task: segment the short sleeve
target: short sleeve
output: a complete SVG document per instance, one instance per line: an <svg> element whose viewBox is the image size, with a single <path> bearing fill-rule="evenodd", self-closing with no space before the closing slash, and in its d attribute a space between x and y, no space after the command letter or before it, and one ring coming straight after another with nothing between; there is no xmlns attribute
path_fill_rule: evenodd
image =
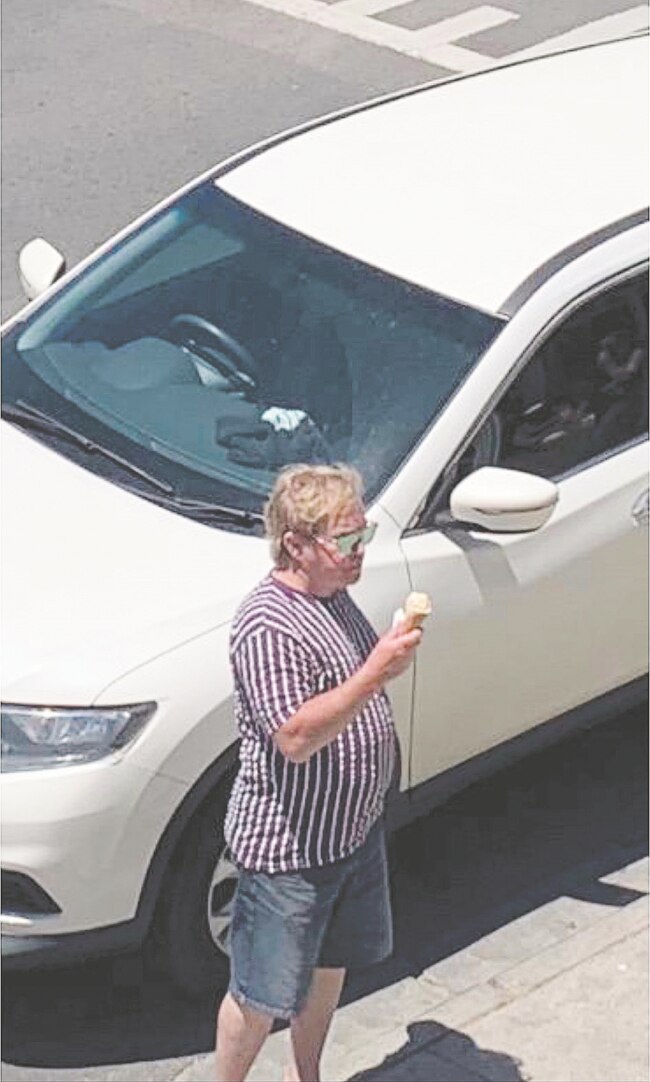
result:
<svg viewBox="0 0 650 1082"><path fill-rule="evenodd" d="M252 714L268 735L272 735L306 702L318 693L315 665L307 650L291 636L274 628L265 628L241 639L233 656L233 663L235 676L246 699Z"/></svg>

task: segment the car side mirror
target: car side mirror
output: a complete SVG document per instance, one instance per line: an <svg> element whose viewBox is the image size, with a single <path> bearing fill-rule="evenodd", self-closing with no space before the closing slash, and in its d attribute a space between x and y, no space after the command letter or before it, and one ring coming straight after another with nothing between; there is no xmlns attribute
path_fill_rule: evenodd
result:
<svg viewBox="0 0 650 1082"><path fill-rule="evenodd" d="M540 529L549 519L559 499L559 490L556 484L548 480L526 472L498 467L484 467L475 471L455 486L450 495L450 510L452 518L458 522L481 527L491 532L528 532Z"/></svg>
<svg viewBox="0 0 650 1082"><path fill-rule="evenodd" d="M65 271L66 265L64 256L44 239L39 237L33 239L23 246L18 256L19 274L22 288L29 300L36 298L51 286Z"/></svg>

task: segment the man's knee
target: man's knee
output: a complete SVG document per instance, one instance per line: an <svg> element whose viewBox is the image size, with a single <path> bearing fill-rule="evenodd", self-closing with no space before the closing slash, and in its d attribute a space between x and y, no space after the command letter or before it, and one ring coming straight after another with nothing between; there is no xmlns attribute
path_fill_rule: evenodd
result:
<svg viewBox="0 0 650 1082"><path fill-rule="evenodd" d="M222 1001L218 1014L218 1026L220 1030L243 1030L261 1032L269 1032L274 1022L273 1016L258 1010L245 1003L239 1002L229 991Z"/></svg>

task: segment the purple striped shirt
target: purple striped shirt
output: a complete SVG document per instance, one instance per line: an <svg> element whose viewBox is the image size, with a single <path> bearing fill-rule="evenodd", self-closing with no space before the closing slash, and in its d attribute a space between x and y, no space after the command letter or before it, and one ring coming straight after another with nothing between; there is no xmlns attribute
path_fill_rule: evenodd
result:
<svg viewBox="0 0 650 1082"><path fill-rule="evenodd" d="M231 663L233 671L236 718L241 738L239 772L233 788L226 817L225 836L234 859L243 868L274 873L324 865L343 858L361 845L383 809L384 800L394 772L396 739L389 700L384 691L376 692L351 720L341 734L303 763L292 763L278 749L272 735L308 700L341 684L359 668L377 641L376 633L345 590L325 599L289 588L268 575L244 600L234 619L231 635Z"/></svg>

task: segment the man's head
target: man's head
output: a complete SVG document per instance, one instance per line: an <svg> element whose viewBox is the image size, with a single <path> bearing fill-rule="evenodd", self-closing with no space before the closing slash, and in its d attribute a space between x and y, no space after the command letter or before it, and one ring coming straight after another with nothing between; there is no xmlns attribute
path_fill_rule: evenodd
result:
<svg viewBox="0 0 650 1082"><path fill-rule="evenodd" d="M373 530L368 528L363 506L361 477L354 469L342 465L293 465L281 471L265 508L265 524L277 570L294 572L309 591L321 596L327 596L357 581L360 575L364 553L364 543L368 543Z"/></svg>

